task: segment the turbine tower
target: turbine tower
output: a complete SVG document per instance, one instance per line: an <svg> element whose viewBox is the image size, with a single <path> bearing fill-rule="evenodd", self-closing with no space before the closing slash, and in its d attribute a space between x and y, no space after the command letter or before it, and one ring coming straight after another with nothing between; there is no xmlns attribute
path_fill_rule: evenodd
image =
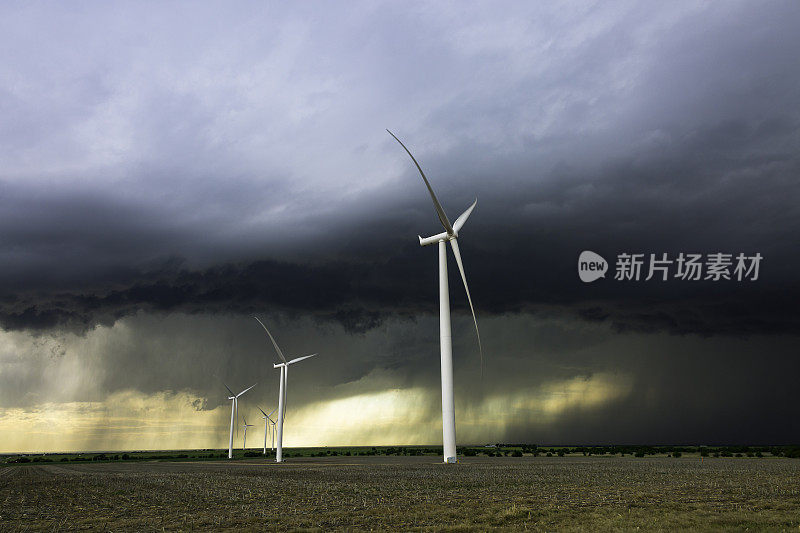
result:
<svg viewBox="0 0 800 533"><path fill-rule="evenodd" d="M270 339L281 361L282 362L273 364L274 368L280 368L279 399L278 404L277 427L277 439L276 462L283 462L282 443L286 404L286 396L288 369L290 365L317 355L316 353L304 356L287 361L283 353L269 331L259 318L255 316L254 317L266 332Z"/></svg>
<svg viewBox="0 0 800 533"><path fill-rule="evenodd" d="M229 446L229 452L228 457L230 460L233 456L233 439L235 422L238 411L238 398L248 391L253 388L257 384L255 384L239 393L240 394L234 394L232 390L228 386L223 383L229 392L231 396L227 398L232 401L232 407L230 431Z"/></svg>
<svg viewBox="0 0 800 533"><path fill-rule="evenodd" d="M439 256L440 335L442 399L443 457L445 463L457 463L456 446L452 354L452 348L446 244L449 241L463 282L475 325L481 360L481 371L482 373L483 357L481 342L474 310L457 241L461 229L477 203L478 199L451 224L419 164L409 150L392 132L387 129L388 133L401 145L411 158L423 179L432 200L439 219L445 231L427 238L418 237L421 246L438 244Z"/></svg>
<svg viewBox="0 0 800 533"><path fill-rule="evenodd" d="M244 422L242 426L244 428L243 445L243 451L246 451L246 437L247 429L248 427L252 427L255 425L248 424L246 423L246 419L247 418L243 417L243 422Z"/></svg>
<svg viewBox="0 0 800 533"><path fill-rule="evenodd" d="M266 456L267 448L267 440L268 428L271 423L272 426L272 437L271 444L274 451L274 437L275 439L274 431L274 427L275 423L270 416L275 412L275 408L268 416L259 406L259 410L263 413L262 420L263 418L265 422L264 441L264 450L263 452Z"/></svg>

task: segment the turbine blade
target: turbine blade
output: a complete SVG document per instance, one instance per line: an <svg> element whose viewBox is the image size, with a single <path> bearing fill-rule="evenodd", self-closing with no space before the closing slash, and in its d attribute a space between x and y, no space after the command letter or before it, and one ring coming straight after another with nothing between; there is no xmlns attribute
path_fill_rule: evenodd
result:
<svg viewBox="0 0 800 533"><path fill-rule="evenodd" d="M456 220L453 225L455 232L459 232L470 215L477 203L477 198L471 206L460 215Z"/></svg>
<svg viewBox="0 0 800 533"><path fill-rule="evenodd" d="M257 385L257 383L253 385L244 390L237 395L236 394L237 398L245 393L250 390Z"/></svg>
<svg viewBox="0 0 800 533"><path fill-rule="evenodd" d="M266 416L270 417L277 409L278 408L274 409L269 413L270 414Z"/></svg>
<svg viewBox="0 0 800 533"><path fill-rule="evenodd" d="M264 414L266 416L267 416L263 409L260 408L260 406L258 406L259 411L261 411L263 415Z"/></svg>
<svg viewBox="0 0 800 533"><path fill-rule="evenodd" d="M483 357L482 346L478 327L473 305L464 270L462 260L457 242L457 239L451 239L450 242L462 279L468 299L469 305L471 310L476 331L480 354L481 370L481 376L483 371Z"/></svg>
<svg viewBox="0 0 800 533"><path fill-rule="evenodd" d="M283 353L279 347L269 331L260 319L256 316L252 317L255 318L267 333L277 353L282 361L286 363L286 359L283 354Z"/></svg>
<svg viewBox="0 0 800 533"><path fill-rule="evenodd" d="M228 390L231 395L231 396L235 396L235 395L231 389L223 382L223 384L227 390Z"/></svg>
<svg viewBox="0 0 800 533"><path fill-rule="evenodd" d="M421 175L429 192L440 220L449 235L453 235L453 227L450 223L430 184L420 166L414 157L408 149L391 131L387 129L387 132L401 145L411 158Z"/></svg>
<svg viewBox="0 0 800 533"><path fill-rule="evenodd" d="M303 360L317 355L319 354L315 353L313 354L312 354L293 359L293 360L287 362L287 365L289 365Z"/></svg>

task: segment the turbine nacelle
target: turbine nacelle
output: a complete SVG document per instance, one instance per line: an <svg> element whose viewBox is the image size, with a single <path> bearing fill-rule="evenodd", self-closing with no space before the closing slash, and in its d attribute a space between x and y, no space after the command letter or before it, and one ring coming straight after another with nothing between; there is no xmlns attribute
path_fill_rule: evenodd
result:
<svg viewBox="0 0 800 533"><path fill-rule="evenodd" d="M428 237L424 238L418 235L420 246L425 246L433 244L437 244L439 242L454 239L458 237L457 233L454 233L454 235L450 235L446 232L442 232L442 233Z"/></svg>
<svg viewBox="0 0 800 533"><path fill-rule="evenodd" d="M316 353L296 358L289 361L284 362L280 363L273 363L273 368L287 367L290 365L317 355Z"/></svg>
<svg viewBox="0 0 800 533"><path fill-rule="evenodd" d="M463 226L477 203L477 198L471 206L464 211L456 220L452 227L452 231L447 230L447 227L445 226L446 231L426 238L418 236L421 247L437 243L443 241L452 241L459 237L459 231Z"/></svg>

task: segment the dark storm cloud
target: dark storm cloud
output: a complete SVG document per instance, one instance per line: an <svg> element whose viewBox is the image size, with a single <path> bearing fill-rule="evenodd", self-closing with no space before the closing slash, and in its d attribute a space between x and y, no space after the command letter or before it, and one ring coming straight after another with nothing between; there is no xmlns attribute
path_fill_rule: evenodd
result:
<svg viewBox="0 0 800 533"><path fill-rule="evenodd" d="M695 436L733 440L797 436L798 427L780 427L781 407L763 417L765 402L781 406L797 371L793 349L800 326L797 235L800 230L800 44L797 3L575 5L575 9L518 6L374 5L347 14L334 7L254 8L235 13L208 7L181 13L95 10L88 14L2 7L0 41L9 52L0 74L0 324L10 339L36 338L3 348L2 406L31 405L52 393L59 400L102 398L113 390L194 390L211 410L222 403L220 379L235 387L270 374L270 355L249 314L266 315L287 351L325 351L293 388L297 406L395 387L435 388L438 374L422 363L436 357L437 272L435 247L420 249L415 238L441 231L422 182L410 160L383 128L390 127L414 151L452 220L476 198L480 200L459 241L487 352L486 379L481 382L469 311L452 260L450 278L459 399L475 409L490 396L621 372L620 394L605 404L571 406L546 428L524 413L507 423L507 439L559 442L690 439ZM584 285L575 274L578 254L588 248L612 262L618 253L762 253L758 282L617 282L611 278ZM86 370L77 383L46 375L54 359ZM681 415L698 404L707 409L688 421ZM272 385L263 385L258 400L274 397Z"/></svg>
<svg viewBox="0 0 800 533"><path fill-rule="evenodd" d="M797 249L791 244L800 224L796 178L800 170L798 38L791 22L796 4L774 4L767 10L744 4L729 8L730 18L708 9L665 10L663 28L649 19L641 6L586 18L591 27L572 44L557 42L545 65L524 62L539 38L535 27L483 57L479 33L454 43L427 33L408 58L383 50L396 66L412 64L414 54L437 49L425 62L444 61L449 77L423 85L429 92L443 89L469 71L476 77L429 107L422 124L397 130L417 154L453 218L476 196L481 200L461 239L471 288L482 313L534 311L541 305L558 305L588 320L610 320L618 329L702 334L789 331L796 329ZM155 82L144 91L131 149L145 161L121 159L122 167L89 167L86 184L78 176L46 186L11 178L32 172L14 159L2 189L3 296L0 322L5 329L92 328L140 310L197 313L249 313L269 306L339 321L352 332L375 327L386 315L434 311L435 250L414 250L414 234L439 231L423 186L402 152L375 121L358 135L372 146L346 154L347 162L365 156L372 162L362 178L334 165L332 175L312 175L319 167L292 156L298 167L291 171L275 159L260 173L235 158L239 149L211 141L220 110L203 106L203 88L189 94ZM580 284L574 271L578 252L592 248L612 261L619 252L760 252L766 257L758 284L716 283ZM115 70L109 65L105 83L89 76L70 98L119 107ZM48 141L47 132L20 116L21 130L6 132L6 144L28 138L27 150ZM396 175L374 188L369 185L390 164ZM291 52L314 50L319 44L298 40ZM341 95L327 105L344 110L353 105ZM346 40L336 51L356 53ZM486 32L502 26L502 21L488 21ZM329 140L328 157L341 147ZM416 14L400 17L400 28ZM520 73L504 72L514 64Z"/></svg>

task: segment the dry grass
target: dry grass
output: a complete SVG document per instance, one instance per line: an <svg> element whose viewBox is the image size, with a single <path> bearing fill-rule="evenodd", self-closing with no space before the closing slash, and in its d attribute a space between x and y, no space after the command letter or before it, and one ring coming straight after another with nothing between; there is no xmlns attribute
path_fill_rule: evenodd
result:
<svg viewBox="0 0 800 533"><path fill-rule="evenodd" d="M590 457L469 458L460 465L443 465L428 457L340 457L320 460L299 459L282 465L261 461L243 462L84 464L8 467L0 469L0 530L83 529L121 530L261 529L270 530L483 530L488 528L550 530L668 530L681 529L798 530L800 526L800 461L792 459L706 459L702 465L697 457L672 458Z"/></svg>

